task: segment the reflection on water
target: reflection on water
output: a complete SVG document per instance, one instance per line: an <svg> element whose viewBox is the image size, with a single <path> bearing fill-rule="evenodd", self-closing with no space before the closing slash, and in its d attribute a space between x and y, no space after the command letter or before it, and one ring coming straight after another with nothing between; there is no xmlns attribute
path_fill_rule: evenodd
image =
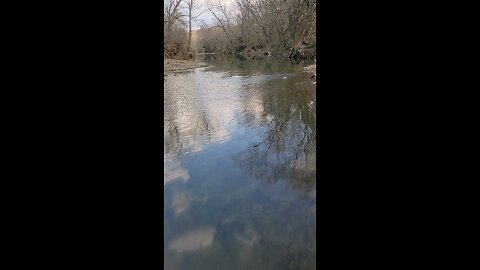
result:
<svg viewBox="0 0 480 270"><path fill-rule="evenodd" d="M200 249L208 247L212 244L215 231L215 229L211 227L206 227L204 228L199 228L191 231L182 236L175 240L169 245L169 249L173 249L177 252L187 252L196 251Z"/></svg>
<svg viewBox="0 0 480 270"><path fill-rule="evenodd" d="M253 246L257 239L257 234L255 230L251 224L247 224L243 233L235 233L235 237L240 241L245 244L249 246Z"/></svg>
<svg viewBox="0 0 480 270"><path fill-rule="evenodd" d="M203 61L213 65L212 70L214 71L227 72L237 74L237 73L250 75L253 74L264 74L287 73L295 72L299 70L299 65L295 65L288 59L276 56L269 56L256 59L251 59L247 61L245 58L239 55L234 56L218 55L201 55L202 54L196 56L199 61ZM304 65L313 64L313 60L308 60L303 63Z"/></svg>
<svg viewBox="0 0 480 270"><path fill-rule="evenodd" d="M176 216L177 216L187 210L191 203L191 201L188 194L184 191L180 190L174 190L173 194L172 195L172 199L171 206L174 211Z"/></svg>
<svg viewBox="0 0 480 270"><path fill-rule="evenodd" d="M238 59L208 56L204 61L212 66L189 71L165 74L164 111L164 143L165 243L165 269L315 269L316 157L316 96L314 86L308 82L308 75L300 72L301 66L273 59L261 61L242 61Z"/></svg>
<svg viewBox="0 0 480 270"><path fill-rule="evenodd" d="M166 156L164 159L164 165L165 169L164 174L164 185L172 181L179 180L183 181L187 181L189 179L189 175L187 170L186 170L180 165L178 160L169 160Z"/></svg>

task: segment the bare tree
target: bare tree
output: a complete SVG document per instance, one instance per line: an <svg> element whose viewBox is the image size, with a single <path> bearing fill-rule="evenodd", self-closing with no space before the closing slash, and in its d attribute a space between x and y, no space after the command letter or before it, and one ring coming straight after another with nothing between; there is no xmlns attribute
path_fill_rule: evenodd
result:
<svg viewBox="0 0 480 270"><path fill-rule="evenodd" d="M176 21L180 19L181 15L179 12L181 0L166 0L164 4L164 23L167 27L168 32L170 32L172 26Z"/></svg>
<svg viewBox="0 0 480 270"><path fill-rule="evenodd" d="M226 51L235 50L240 52L247 48L246 53L259 49L276 51L282 54L290 52L289 57L295 58L298 54L305 56L307 49L311 50L315 44L316 0L234 0L239 8L234 16L224 1L218 0L210 0L208 8L215 20L214 25L209 28L212 29L218 27L224 34L220 41L213 46L218 50L225 44ZM213 39L209 37L203 37L212 42Z"/></svg>
<svg viewBox="0 0 480 270"><path fill-rule="evenodd" d="M222 29L226 36L228 44L232 47L232 40L229 33L231 24L230 23L230 17L228 13L226 4L225 4L220 0L216 0L214 1L210 1L208 9L215 18L216 20L216 24L212 27L218 27Z"/></svg>
<svg viewBox="0 0 480 270"><path fill-rule="evenodd" d="M174 47L176 42L173 39L173 35L172 31L173 31L175 25L181 22L180 19L182 15L180 12L180 5L182 0L166 0L164 3L164 44L165 50L163 52L168 51Z"/></svg>
<svg viewBox="0 0 480 270"><path fill-rule="evenodd" d="M188 42L187 49L190 53L191 49L192 27L192 21L196 19L206 11L204 10L199 13L200 14L194 15L195 10L196 11L199 10L198 3L198 1L196 0L184 0L187 6L188 12Z"/></svg>

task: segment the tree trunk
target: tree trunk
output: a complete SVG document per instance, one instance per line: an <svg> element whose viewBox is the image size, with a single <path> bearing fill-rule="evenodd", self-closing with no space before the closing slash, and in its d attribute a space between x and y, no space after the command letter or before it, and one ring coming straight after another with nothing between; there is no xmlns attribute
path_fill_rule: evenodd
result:
<svg viewBox="0 0 480 270"><path fill-rule="evenodd" d="M191 45L192 29L192 10L190 7L189 14L189 27L188 42L188 46L187 48L189 53L191 50Z"/></svg>

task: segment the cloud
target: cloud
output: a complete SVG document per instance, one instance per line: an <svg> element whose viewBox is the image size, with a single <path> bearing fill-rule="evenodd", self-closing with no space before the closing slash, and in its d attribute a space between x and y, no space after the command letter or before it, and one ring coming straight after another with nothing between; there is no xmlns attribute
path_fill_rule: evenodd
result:
<svg viewBox="0 0 480 270"><path fill-rule="evenodd" d="M173 250L177 252L191 252L199 250L205 248L209 247L212 243L214 238L215 230L213 227L200 227L200 228L190 231L181 236L176 239L169 245L169 249Z"/></svg>
<svg viewBox="0 0 480 270"><path fill-rule="evenodd" d="M188 171L182 167L179 161L168 159L164 154L164 186L168 184L170 182L177 181L181 181L186 182L190 177Z"/></svg>
<svg viewBox="0 0 480 270"><path fill-rule="evenodd" d="M176 191L176 189L173 193L172 202L172 207L174 211L176 216L177 216L184 212L190 207L191 203L191 199L188 193L187 193L183 191Z"/></svg>

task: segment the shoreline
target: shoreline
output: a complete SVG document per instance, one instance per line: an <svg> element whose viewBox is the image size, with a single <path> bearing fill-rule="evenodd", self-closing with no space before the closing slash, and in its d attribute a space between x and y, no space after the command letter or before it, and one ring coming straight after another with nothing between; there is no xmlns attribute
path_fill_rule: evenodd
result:
<svg viewBox="0 0 480 270"><path fill-rule="evenodd" d="M176 71L193 69L208 66L205 63L191 60L186 60L168 59L164 59L164 72L167 71Z"/></svg>
<svg viewBox="0 0 480 270"><path fill-rule="evenodd" d="M316 64L312 64L314 65L310 65L303 68L304 71L308 73L310 73L316 75Z"/></svg>
<svg viewBox="0 0 480 270"><path fill-rule="evenodd" d="M312 64L314 65L310 65L303 68L303 71L309 74L313 74L310 77L311 82L314 84L316 84L316 64Z"/></svg>

